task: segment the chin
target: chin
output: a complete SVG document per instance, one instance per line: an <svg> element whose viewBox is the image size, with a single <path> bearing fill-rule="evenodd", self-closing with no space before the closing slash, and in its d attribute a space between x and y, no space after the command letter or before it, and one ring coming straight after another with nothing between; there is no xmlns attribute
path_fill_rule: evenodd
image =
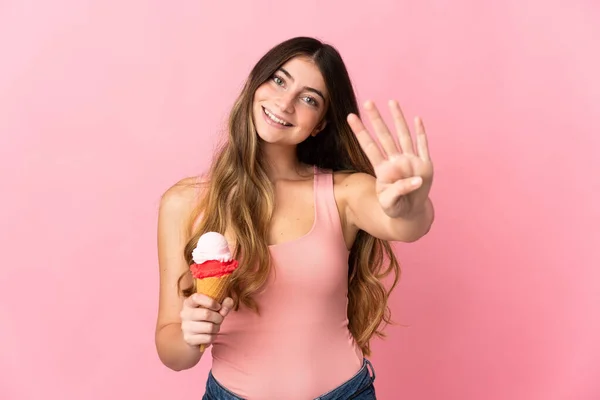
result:
<svg viewBox="0 0 600 400"><path fill-rule="evenodd" d="M287 144L285 138L275 132L271 132L268 127L263 127L255 125L256 133L258 137L262 142L272 144Z"/></svg>

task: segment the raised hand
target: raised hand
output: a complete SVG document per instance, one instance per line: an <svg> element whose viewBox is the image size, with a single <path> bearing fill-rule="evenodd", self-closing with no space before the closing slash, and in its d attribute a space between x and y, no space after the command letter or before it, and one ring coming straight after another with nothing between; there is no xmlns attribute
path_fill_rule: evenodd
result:
<svg viewBox="0 0 600 400"><path fill-rule="evenodd" d="M373 102L369 101L365 103L365 110L372 124L381 148L371 136L358 116L354 114L349 114L347 120L350 126L374 168L376 177L376 190L379 202L383 210L388 216L393 218L409 216L413 213L421 211L427 201L433 178L433 165L431 161L423 122L419 117L415 118L416 144L416 150L409 129L398 102L391 100L389 104L396 131L396 138L391 133Z"/></svg>

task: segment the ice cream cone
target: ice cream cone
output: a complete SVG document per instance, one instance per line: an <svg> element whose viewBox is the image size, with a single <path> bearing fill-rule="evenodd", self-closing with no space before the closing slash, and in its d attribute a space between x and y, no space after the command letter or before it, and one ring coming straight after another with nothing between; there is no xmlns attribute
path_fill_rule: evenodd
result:
<svg viewBox="0 0 600 400"><path fill-rule="evenodd" d="M231 279L231 273L223 276L217 277L208 277L201 279L196 279L196 292L199 293L204 294L212 298L219 303L223 301L227 293L228 286ZM203 343L200 347L200 351L204 353L206 347Z"/></svg>
<svg viewBox="0 0 600 400"><path fill-rule="evenodd" d="M226 296L233 271L238 267L237 261L232 259L226 239L221 234L214 232L209 232L202 235L199 239L196 247L193 252L194 263L190 267L192 274L195 279L196 288L196 292L206 295L212 298L220 304ZM206 345L200 345L200 351L204 352Z"/></svg>
<svg viewBox="0 0 600 400"><path fill-rule="evenodd" d="M196 279L196 292L204 294L212 298L219 303L223 301L227 293L228 286L231 279L231 274L229 274L219 277L208 277L201 279Z"/></svg>

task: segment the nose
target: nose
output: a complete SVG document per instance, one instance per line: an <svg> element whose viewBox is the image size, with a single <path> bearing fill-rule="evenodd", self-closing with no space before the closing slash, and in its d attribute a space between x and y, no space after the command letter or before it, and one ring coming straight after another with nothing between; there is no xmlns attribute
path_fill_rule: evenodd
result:
<svg viewBox="0 0 600 400"><path fill-rule="evenodd" d="M276 104L280 111L288 113L293 113L294 108L293 107L295 99L295 95L292 93L287 92L289 93L282 93L280 97L276 100Z"/></svg>

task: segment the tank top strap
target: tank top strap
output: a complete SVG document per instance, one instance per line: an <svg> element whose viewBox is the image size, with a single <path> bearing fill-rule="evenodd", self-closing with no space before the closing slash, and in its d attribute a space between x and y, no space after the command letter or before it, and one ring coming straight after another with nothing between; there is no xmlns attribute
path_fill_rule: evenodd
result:
<svg viewBox="0 0 600 400"><path fill-rule="evenodd" d="M314 172L314 184L316 217L315 226L327 230L333 234L338 235L343 238L343 232L338 209L334 194L334 186L333 173L331 170L321 169L315 165Z"/></svg>

